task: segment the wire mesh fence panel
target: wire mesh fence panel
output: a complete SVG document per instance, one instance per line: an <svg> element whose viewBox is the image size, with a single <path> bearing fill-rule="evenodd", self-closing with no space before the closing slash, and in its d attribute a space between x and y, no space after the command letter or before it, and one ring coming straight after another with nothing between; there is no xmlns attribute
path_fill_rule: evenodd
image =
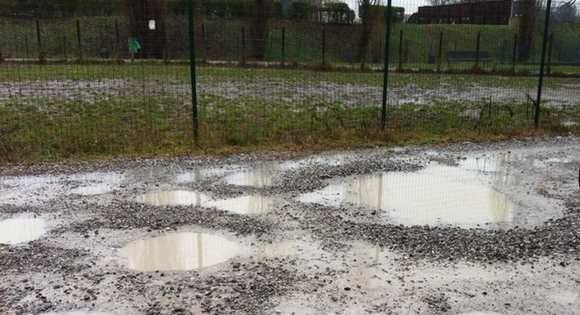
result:
<svg viewBox="0 0 580 315"><path fill-rule="evenodd" d="M540 114L542 128L562 128L566 130L577 130L580 123L580 95L576 92L580 86L580 78L575 75L580 67L580 19L578 19L578 9L576 3L572 1L553 1L552 4L550 20L546 43L545 86L542 90L542 110Z"/></svg>
<svg viewBox="0 0 580 315"><path fill-rule="evenodd" d="M288 7L279 2L167 1L156 0L131 6L117 5L66 10L57 6L39 11L32 8L11 8L0 23L0 147L2 160L51 159L97 155L176 153L190 151L194 142L203 149L242 146L377 142L423 139L471 138L494 134L519 134L533 130L536 118L543 129L561 132L578 131L580 62L578 9L576 3L553 1L548 15L546 2L533 0L461 1L447 5L432 5L424 0L362 1L343 3L292 2ZM540 89L539 82L543 60L545 77ZM545 27L547 15L552 18L548 32ZM192 71L196 94L192 88Z"/></svg>

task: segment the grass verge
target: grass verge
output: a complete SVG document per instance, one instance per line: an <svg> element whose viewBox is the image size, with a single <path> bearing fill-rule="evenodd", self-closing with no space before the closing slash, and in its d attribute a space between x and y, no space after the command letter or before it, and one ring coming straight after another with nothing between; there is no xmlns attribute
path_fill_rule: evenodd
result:
<svg viewBox="0 0 580 315"><path fill-rule="evenodd" d="M190 105L181 98L169 97L150 97L143 99L120 97L89 103L68 101L54 102L38 100L34 105L12 101L0 106L0 161L4 163L72 159L86 159L125 156L145 156L240 152L246 150L285 149L351 148L378 145L496 139L533 134L551 134L580 133L580 107L544 108L541 117L541 130L533 130L530 105L524 104L500 105L485 103L440 103L429 106L407 105L388 108L386 127L382 128L380 107L352 107L337 103L326 103L313 100L299 103L276 101L245 97L231 99L203 94L200 99L199 142L194 146Z"/></svg>

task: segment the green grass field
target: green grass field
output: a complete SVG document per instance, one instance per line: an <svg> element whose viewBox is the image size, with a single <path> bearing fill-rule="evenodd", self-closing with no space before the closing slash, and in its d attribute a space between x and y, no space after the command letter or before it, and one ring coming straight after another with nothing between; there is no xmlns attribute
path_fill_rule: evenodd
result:
<svg viewBox="0 0 580 315"><path fill-rule="evenodd" d="M132 65L39 65L0 66L0 160L8 162L123 156L150 156L162 154L176 154L282 148L343 148L360 146L475 139L502 138L533 133L533 110L522 94L513 101L489 101L487 96L476 96L453 100L427 99L427 104L402 103L398 106L388 105L386 127L382 130L380 97L368 98L366 94L380 92L382 77L380 73L327 72L299 70L211 67L198 67L199 123L199 141L194 148L188 66L182 65L159 65L137 63ZM472 85L493 90L499 88L515 93L535 87L536 79L529 77L521 78L473 75L392 74L390 89L407 89L435 95L444 88L460 92ZM580 102L566 106L544 106L541 115L541 132L550 133L580 132ZM547 88L557 89L578 83L577 79L549 78Z"/></svg>

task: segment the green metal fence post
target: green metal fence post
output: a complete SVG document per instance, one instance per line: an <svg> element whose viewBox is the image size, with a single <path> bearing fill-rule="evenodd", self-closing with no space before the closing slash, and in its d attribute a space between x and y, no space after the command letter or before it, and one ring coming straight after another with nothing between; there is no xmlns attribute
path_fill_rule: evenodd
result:
<svg viewBox="0 0 580 315"><path fill-rule="evenodd" d="M25 55L26 59L29 59L30 57L30 52L29 43L28 34L25 34L24 37L25 51Z"/></svg>
<svg viewBox="0 0 580 315"><path fill-rule="evenodd" d="M326 28L324 23L322 26L322 39L321 37L322 44L322 65L325 66L326 64Z"/></svg>
<svg viewBox="0 0 580 315"><path fill-rule="evenodd" d="M3 55L4 43L3 38L7 38L7 36L4 36L4 30L3 26L0 30L0 34L3 34L0 37L0 64L4 62L4 60L5 56Z"/></svg>
<svg viewBox="0 0 580 315"><path fill-rule="evenodd" d="M68 47L67 38L65 34L67 33L63 32L62 39L62 45L64 60L65 62L68 61Z"/></svg>
<svg viewBox="0 0 580 315"><path fill-rule="evenodd" d="M246 34L245 27L242 27L241 32L241 58L240 65L245 66L246 64Z"/></svg>
<svg viewBox="0 0 580 315"><path fill-rule="evenodd" d="M443 55L443 43L444 35L442 31L440 32L439 41L438 51L437 66L437 72L441 72Z"/></svg>
<svg viewBox="0 0 580 315"><path fill-rule="evenodd" d="M77 43L79 61L83 61L83 52L82 41L81 28L80 21L78 18L76 21Z"/></svg>
<svg viewBox="0 0 580 315"><path fill-rule="evenodd" d="M547 62L547 66L546 73L548 76L551 75L552 69L552 56L554 41L554 34L553 31L550 35L549 40L548 51Z"/></svg>
<svg viewBox="0 0 580 315"><path fill-rule="evenodd" d="M388 83L388 79L390 52L390 41L391 29L392 7L392 0L388 0L387 8L385 13L386 17L384 49L384 58L383 81L382 104L381 120L382 124L383 131L386 127L386 120L387 116L386 111L387 111Z"/></svg>
<svg viewBox="0 0 580 315"><path fill-rule="evenodd" d="M120 43L120 33L118 21L116 18L114 22L115 30L115 56L117 60L118 60L122 59L120 57L121 51L120 53L121 48Z"/></svg>
<svg viewBox="0 0 580 315"><path fill-rule="evenodd" d="M44 61L43 47L42 42L42 38L40 22L39 20L36 20L36 29L37 41L38 53L39 63L43 63Z"/></svg>
<svg viewBox="0 0 580 315"><path fill-rule="evenodd" d="M518 33L514 34L514 38L512 54L512 72L515 76L516 72L517 58L517 56L518 38Z"/></svg>
<svg viewBox="0 0 580 315"><path fill-rule="evenodd" d="M198 115L197 91L196 88L196 66L195 43L194 16L194 0L190 0L188 10L188 22L189 44L190 73L191 79L192 107L192 120L193 136L194 144L199 146Z"/></svg>
<svg viewBox="0 0 580 315"><path fill-rule="evenodd" d="M207 36L207 32L206 28L205 23L202 23L201 28L202 33L203 53L203 62L205 65L208 61L208 49Z"/></svg>
<svg viewBox="0 0 580 315"><path fill-rule="evenodd" d="M480 62L480 58L481 40L481 31L478 31L476 39L476 57L474 70L479 70Z"/></svg>
<svg viewBox="0 0 580 315"><path fill-rule="evenodd" d="M285 38L286 32L285 27L282 27L281 32L281 66L283 67L285 66L286 56L286 47Z"/></svg>
<svg viewBox="0 0 580 315"><path fill-rule="evenodd" d="M537 96L535 104L534 127L539 129L540 120L540 116L541 102L543 89L544 75L548 38L550 21L552 0L547 0L546 9L546 13L544 27L542 48L542 52L540 64L540 70L539 75Z"/></svg>
<svg viewBox="0 0 580 315"><path fill-rule="evenodd" d="M400 31L399 41L398 58L399 63L398 67L398 71L401 72L403 71L403 51L404 33L402 29Z"/></svg>

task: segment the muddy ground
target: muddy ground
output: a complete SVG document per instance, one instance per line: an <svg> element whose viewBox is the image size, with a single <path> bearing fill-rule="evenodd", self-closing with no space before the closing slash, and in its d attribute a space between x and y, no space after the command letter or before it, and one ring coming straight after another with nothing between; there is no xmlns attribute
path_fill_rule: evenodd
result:
<svg viewBox="0 0 580 315"><path fill-rule="evenodd" d="M580 159L580 138L569 137L476 144L466 143L437 147L412 147L312 154L273 154L145 160L121 160L4 167L0 169L0 314L338 314L459 314L477 312L492 314L578 314L580 307L580 196L578 178Z"/></svg>
<svg viewBox="0 0 580 315"><path fill-rule="evenodd" d="M242 98L256 99L272 102L293 103L300 102L342 104L346 106L375 106L382 103L382 87L363 84L347 84L331 82L308 83L268 78L247 78L243 80L231 80L202 76L198 85L198 91L201 95L215 96L229 100L238 100ZM122 97L129 98L135 95L167 97L175 97L191 95L190 85L181 81L167 80L134 81L119 79L109 79L105 80L58 80L7 82L0 82L0 105L11 102L36 104L41 100L46 102L61 101L94 103L101 101L107 101ZM500 104L527 103L537 92L536 88L512 88L485 86L474 84L459 85L442 82L429 88L412 84L389 88L391 105L430 105L448 102L465 103L490 102ZM576 106L580 97L580 90L577 84L564 84L557 87L545 88L543 92L543 101L545 105L558 107L567 106Z"/></svg>

